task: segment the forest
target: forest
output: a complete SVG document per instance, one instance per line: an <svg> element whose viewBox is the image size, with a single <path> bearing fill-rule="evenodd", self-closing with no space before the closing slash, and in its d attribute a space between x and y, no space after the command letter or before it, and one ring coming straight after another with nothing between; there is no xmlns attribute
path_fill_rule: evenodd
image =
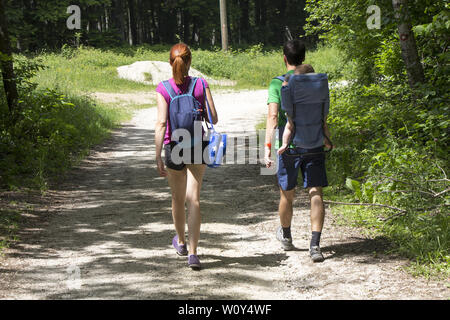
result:
<svg viewBox="0 0 450 320"><path fill-rule="evenodd" d="M327 73L332 83L344 82L348 85L332 87L329 126L336 147L326 160L331 184L325 193L326 204L347 223L363 228L368 235L385 237L394 244L394 251L410 259L412 274L448 278L450 273L449 184L449 152L450 4L443 0L227 0L228 33L230 50L222 52L219 1L185 0L0 0L0 43L3 90L0 90L0 187L4 190L38 189L44 192L69 168L85 156L92 147L99 144L125 119L129 119L135 107L121 109L94 101L85 92L149 91L155 88L116 78L116 67L142 60L167 61L169 46L182 40L193 48L193 67L211 76L236 80L240 89L266 89L274 76L283 74L282 45L289 37L302 39L307 45L307 63L311 63L317 71ZM65 23L71 14L66 8L76 4L81 10L81 29L70 30ZM368 22L376 11L367 11L371 5L380 8L380 26L371 29ZM12 217L0 221L0 228L9 228Z"/></svg>
<svg viewBox="0 0 450 320"><path fill-rule="evenodd" d="M43 48L52 49L60 48L63 44L83 44L95 47L109 47L127 44L131 45L173 43L180 40L192 46L210 48L220 44L220 26L219 1L207 0L87 0L83 1L61 0L48 1L24 0L3 0L7 3L6 12L10 25L11 41L17 51L35 51ZM243 47L250 44L263 43L268 46L281 46L285 39L286 25L294 37L305 35L304 25L306 17L305 0L228 0L227 5L228 32L230 44L234 47ZM65 27L68 16L66 9L71 5L77 5L81 10L81 29L69 30Z"/></svg>

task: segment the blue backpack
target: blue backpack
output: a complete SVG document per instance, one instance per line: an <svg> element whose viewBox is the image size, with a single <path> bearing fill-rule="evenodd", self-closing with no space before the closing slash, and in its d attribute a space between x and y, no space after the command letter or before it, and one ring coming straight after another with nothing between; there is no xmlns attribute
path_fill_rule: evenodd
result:
<svg viewBox="0 0 450 320"><path fill-rule="evenodd" d="M186 129L191 135L191 141L189 142L182 141L185 148L190 148L202 141L202 137L194 137L194 125L196 121L202 121L203 117L203 110L201 107L200 103L193 95L194 89L197 82L198 78L192 77L186 93L177 94L168 80L162 82L162 83L170 97L169 114L169 118L171 129L171 133L178 129Z"/></svg>

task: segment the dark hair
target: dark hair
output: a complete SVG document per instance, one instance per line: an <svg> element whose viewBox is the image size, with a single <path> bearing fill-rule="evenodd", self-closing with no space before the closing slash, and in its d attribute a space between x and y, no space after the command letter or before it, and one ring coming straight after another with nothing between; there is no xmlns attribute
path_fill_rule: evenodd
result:
<svg viewBox="0 0 450 320"><path fill-rule="evenodd" d="M283 50L283 52L286 57L287 61L289 64L294 66L301 65L305 58L305 44L299 40L290 40L285 43Z"/></svg>

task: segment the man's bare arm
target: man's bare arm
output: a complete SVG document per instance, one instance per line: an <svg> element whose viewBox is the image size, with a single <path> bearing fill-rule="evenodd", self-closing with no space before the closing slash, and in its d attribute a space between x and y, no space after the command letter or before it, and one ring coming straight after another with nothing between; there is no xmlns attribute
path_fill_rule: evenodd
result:
<svg viewBox="0 0 450 320"><path fill-rule="evenodd" d="M285 152L288 147L291 137L295 127L293 122L291 118L288 117L287 120L286 126L285 126L282 139L282 145L279 149L277 154L281 154Z"/></svg>
<svg viewBox="0 0 450 320"><path fill-rule="evenodd" d="M323 126L325 135L331 140L331 137L329 129L327 123L327 118L326 116L324 120L324 124ZM327 141L329 140L325 138L324 141L325 146L330 149L330 148L334 147L333 148L335 147L331 145L331 141Z"/></svg>
<svg viewBox="0 0 450 320"><path fill-rule="evenodd" d="M266 127L265 148L265 157L266 167L270 167L273 162L270 158L271 156L271 148L268 147L268 143L270 145L273 137L274 131L277 127L278 123L278 109L279 105L276 103L269 103L268 106L268 111L266 123Z"/></svg>

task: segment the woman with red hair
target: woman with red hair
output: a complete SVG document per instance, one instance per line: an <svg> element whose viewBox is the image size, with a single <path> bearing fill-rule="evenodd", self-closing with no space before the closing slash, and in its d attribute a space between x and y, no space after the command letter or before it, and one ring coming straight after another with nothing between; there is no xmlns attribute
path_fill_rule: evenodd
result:
<svg viewBox="0 0 450 320"><path fill-rule="evenodd" d="M171 47L169 61L172 68L173 78L165 82L161 82L156 89L157 95L157 120L155 130L156 161L159 174L163 177L167 177L172 196L172 215L176 233L172 243L178 255L183 256L188 256L188 265L193 269L200 269L200 263L197 253L197 248L200 236L201 215L200 210L200 191L203 177L206 167L204 159L200 164L195 164L192 157L191 163L183 158L183 163L174 163L171 153L177 143L171 140L172 134L169 113L169 107L174 93L178 95L186 94L191 87L193 97L198 101L203 111L202 117L211 123L216 124L218 120L217 114L208 84L203 78L191 78L188 74L190 68L192 57L189 47L182 42ZM187 246L185 234L186 217L185 203L188 211L188 230L189 246ZM201 151L208 147L208 141L203 141ZM209 120L205 98L209 105L211 118ZM165 160L163 163L161 153L164 144ZM166 88L170 84L171 88Z"/></svg>

